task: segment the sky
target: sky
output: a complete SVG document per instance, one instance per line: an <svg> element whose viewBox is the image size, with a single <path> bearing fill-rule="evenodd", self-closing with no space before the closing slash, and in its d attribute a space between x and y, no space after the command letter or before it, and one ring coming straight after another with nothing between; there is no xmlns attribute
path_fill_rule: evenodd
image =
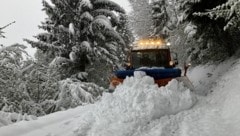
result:
<svg viewBox="0 0 240 136"><path fill-rule="evenodd" d="M40 22L43 21L46 16L44 12L43 10L42 12L42 0L1 0L0 9L0 27L2 27L14 21L16 21L16 23L4 29L5 34L6 38L1 38L0 40L0 44L7 46L15 43L19 43L27 45L27 43L23 41L23 38L31 39L35 39L32 37L42 31L38 29L38 25L40 25ZM111 0L117 3L121 6L128 12L130 11L130 7L129 4L127 0ZM31 48L28 49L30 55L32 55L31 52Z"/></svg>

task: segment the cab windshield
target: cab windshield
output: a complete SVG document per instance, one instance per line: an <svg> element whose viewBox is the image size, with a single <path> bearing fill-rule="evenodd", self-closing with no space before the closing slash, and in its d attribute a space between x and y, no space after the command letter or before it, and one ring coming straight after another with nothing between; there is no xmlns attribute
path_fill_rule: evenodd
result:
<svg viewBox="0 0 240 136"><path fill-rule="evenodd" d="M169 51L167 50L145 50L141 51L132 51L131 54L131 61L133 68L148 67L168 67L169 65L170 58L169 55Z"/></svg>

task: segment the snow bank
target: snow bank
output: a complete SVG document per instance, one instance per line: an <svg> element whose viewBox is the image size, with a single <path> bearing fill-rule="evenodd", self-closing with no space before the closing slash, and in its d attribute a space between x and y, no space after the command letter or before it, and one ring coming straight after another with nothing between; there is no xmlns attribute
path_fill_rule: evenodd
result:
<svg viewBox="0 0 240 136"><path fill-rule="evenodd" d="M77 135L91 135L98 136L102 135L107 136L112 136L114 133L114 136L130 136L138 132L138 129L140 129L148 124L152 121L166 115L175 114L180 111L188 109L192 107L195 101L195 97L193 97L189 89L183 87L183 84L175 80L172 81L165 87L158 88L158 86L154 84L153 78L147 76L142 72L135 72L134 77L130 77L125 80L122 85L118 86L113 94L105 94L100 102L95 105L95 110L85 116L81 117L79 121L79 125L74 132Z"/></svg>
<svg viewBox="0 0 240 136"><path fill-rule="evenodd" d="M91 103L93 103L99 99L102 94L104 90L104 88L100 87L97 85L93 83L89 82L81 82L80 80L76 80L76 81L70 78L69 78L59 82L59 89L60 91L57 102L56 103L56 109L65 109L77 107L77 106L86 104ZM79 74L82 78L84 75L84 73L80 74Z"/></svg>
<svg viewBox="0 0 240 136"><path fill-rule="evenodd" d="M196 91L194 92L200 95L206 95L212 92L214 87L218 84L217 83L222 76L230 69L233 67L233 63L235 63L236 59L237 58L230 58L230 59L218 64L212 64L200 65L195 67L191 69L190 70L187 75L194 86Z"/></svg>
<svg viewBox="0 0 240 136"><path fill-rule="evenodd" d="M240 105L240 86L239 82L240 78L240 60L234 57L220 64L214 66L214 65L208 67L209 70L206 74L209 76L205 82L199 82L204 83L202 88L205 88L206 86L211 90L208 94L202 101L202 102L197 104L194 109L190 110L190 111L184 118L182 122L180 130L183 132L181 136L240 136L240 131L239 127L240 123L240 109L238 108ZM207 67L201 70L205 71Z"/></svg>
<svg viewBox="0 0 240 136"><path fill-rule="evenodd" d="M64 135L65 136L113 136L127 136L138 135L140 131L144 129L146 125L165 116L176 114L181 111L191 108L194 104L196 99L190 90L184 87L183 84L173 79L166 87L159 88L154 82L153 78L147 76L142 72L135 72L133 77L129 77L124 81L122 85L119 85L114 93L104 93L102 99L94 104L79 107L75 109L62 112L59 112L42 117L33 122L16 123L16 124L1 128L0 129L1 136L24 136L43 136L47 135L58 136Z"/></svg>
<svg viewBox="0 0 240 136"><path fill-rule="evenodd" d="M102 99L96 103L71 109L41 117L37 120L28 122L24 121L0 128L0 132L1 136L239 136L240 132L240 107L240 86L239 82L240 78L240 60L232 58L217 65L198 66L188 73L191 80L196 87L196 91L200 91L199 95L194 95L188 89L183 87L182 83L172 80L167 86L159 88L154 84L153 79L140 72L135 73L135 76L127 78L123 83L117 87L115 92L111 94L104 92ZM195 97L199 99L195 104ZM201 94L206 91L206 95Z"/></svg>
<svg viewBox="0 0 240 136"><path fill-rule="evenodd" d="M148 124L142 132L140 136L154 136L158 135L177 136L240 136L240 131L239 127L240 123L240 109L238 108L240 105L240 86L239 82L240 78L240 59L232 58L221 63L220 64L212 65L199 66L192 69L188 74L190 79L196 87L196 93L201 95L196 95L198 98L198 103L196 103L194 107L186 111L179 112L175 115L165 116Z"/></svg>
<svg viewBox="0 0 240 136"><path fill-rule="evenodd" d="M229 132L231 136L239 136L240 134L240 108L240 83L239 85L240 77L240 72L239 74L240 68L240 60L236 60L238 61L232 61L231 67L229 68L225 74L223 74L222 78L220 78L218 83L217 83L216 87L213 88L213 95L210 96L211 100L210 102L219 106L222 119L224 120L226 125L225 127L227 132Z"/></svg>
<svg viewBox="0 0 240 136"><path fill-rule="evenodd" d="M0 127L1 127L17 122L24 120L26 121L35 120L37 119L37 117L30 115L24 114L24 115L16 113L11 113L0 111Z"/></svg>

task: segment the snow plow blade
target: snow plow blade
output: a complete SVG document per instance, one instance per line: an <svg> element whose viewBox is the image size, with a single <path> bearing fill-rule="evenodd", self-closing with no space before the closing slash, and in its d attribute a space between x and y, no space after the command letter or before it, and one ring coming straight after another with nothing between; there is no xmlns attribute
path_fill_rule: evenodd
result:
<svg viewBox="0 0 240 136"><path fill-rule="evenodd" d="M175 78L177 81L182 82L184 86L188 88L192 91L194 91L194 87L192 83L189 79L189 78L185 76L183 76Z"/></svg>
<svg viewBox="0 0 240 136"><path fill-rule="evenodd" d="M175 79L180 82L182 82L184 86L188 88L192 91L194 91L194 87L192 83L191 82L188 77L184 76L179 77L173 78L168 78L156 80L154 80L156 84L160 87L161 86L166 86L170 80L171 81L173 79ZM108 91L109 92L114 92L115 89L117 85L121 84L124 80L125 79L115 78L117 77L113 78L112 77L111 81Z"/></svg>

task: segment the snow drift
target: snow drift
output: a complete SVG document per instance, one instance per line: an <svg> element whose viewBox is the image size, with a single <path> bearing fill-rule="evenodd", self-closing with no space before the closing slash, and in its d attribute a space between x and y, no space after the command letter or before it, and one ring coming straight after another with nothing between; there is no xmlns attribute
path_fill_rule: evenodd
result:
<svg viewBox="0 0 240 136"><path fill-rule="evenodd" d="M102 99L94 104L77 107L77 108L55 113L39 118L33 121L24 121L0 128L0 132L1 136L88 136L92 135L97 136L239 136L240 132L239 126L240 124L240 109L238 108L240 105L240 86L239 82L240 78L240 59L233 58L216 65L209 65L199 66L193 69L189 74L190 80L194 83L198 95L195 95L186 88L182 87L182 83L172 80L167 86L159 88L154 84L153 79L140 72L135 73L135 77L130 77L125 80L122 85L118 86L113 94L104 93Z"/></svg>
<svg viewBox="0 0 240 136"><path fill-rule="evenodd" d="M59 82L59 88L60 92L58 96L58 100L56 102L56 108L57 110L62 109L60 110L65 110L69 108L73 108L78 106L80 105L84 105L89 103L93 103L99 99L104 91L104 88L100 87L97 85L93 83L89 82L83 82L79 80L76 80L69 78L66 79Z"/></svg>
<svg viewBox="0 0 240 136"><path fill-rule="evenodd" d="M36 121L34 121L34 128L41 128L41 130L34 130L31 126L32 122L23 122L22 126L20 122L9 127L4 127L0 128L1 136L16 135L21 135L19 132L25 132L21 129L28 129L25 131L32 131L27 134L21 133L25 136L41 136L45 135L84 136L90 135L99 136L126 136L137 135L139 131L143 129L147 124L164 116L167 115L175 114L183 110L187 110L193 106L196 100L191 91L183 86L183 84L173 79L166 87L159 88L154 82L154 79L148 76L146 76L144 72L135 72L133 77L128 77L123 83L117 87L114 93L104 93L102 99L97 103L76 108L72 110L62 112L54 113L54 120L53 118L53 114L40 118ZM15 127L19 127L14 132L8 129L14 129ZM54 128L50 129L52 125ZM58 122L58 124L54 123Z"/></svg>
<svg viewBox="0 0 240 136"><path fill-rule="evenodd" d="M165 116L148 124L144 130L142 131L141 136L240 136L240 128L239 130L240 120L239 116L240 114L240 109L238 108L240 105L240 92L239 90L240 86L239 82L240 78L239 70L240 72L240 60L234 57L219 64L206 65L195 67L189 74L190 79L195 86L195 90L197 94L198 101L193 108L185 111L180 112L175 115Z"/></svg>
<svg viewBox="0 0 240 136"><path fill-rule="evenodd" d="M37 117L30 115L24 114L24 115L17 113L11 113L0 111L0 127L15 123L16 122L22 121L22 120L26 121L35 120L37 119Z"/></svg>
<svg viewBox="0 0 240 136"><path fill-rule="evenodd" d="M175 114L180 111L188 109L192 107L195 101L195 97L191 93L189 89L183 87L183 84L173 80L165 87L158 88L158 86L154 83L154 79L145 75L145 73L141 72L135 72L133 77L129 77L124 81L122 85L118 86L113 94L105 94L100 102L96 104L93 111L91 111L91 116L87 115L80 118L79 122L83 122L87 120L91 120L92 121L85 124L81 123L75 132L78 135L83 135L106 136L110 136L114 134L116 136L130 136L134 134L139 129L145 126L149 123L156 119L158 119L165 115ZM89 125L90 122L93 125Z"/></svg>

